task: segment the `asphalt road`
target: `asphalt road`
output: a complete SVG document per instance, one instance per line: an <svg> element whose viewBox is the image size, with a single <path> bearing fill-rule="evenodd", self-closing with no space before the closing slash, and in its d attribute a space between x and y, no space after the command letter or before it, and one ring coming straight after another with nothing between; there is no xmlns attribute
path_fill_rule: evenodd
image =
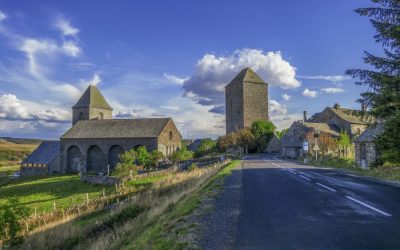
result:
<svg viewBox="0 0 400 250"><path fill-rule="evenodd" d="M207 232L212 232L203 248L252 249L400 249L400 188L395 186L369 180L355 175L343 173L336 170L311 167L287 161L279 160L272 157L264 156L245 160L243 166L236 170L234 183L228 180L228 184L240 188L234 192L241 198L230 201L226 199L234 196L226 194L232 192L230 188L224 189L221 195L216 198L215 202L225 213L217 212L209 218L220 218L221 222L208 225ZM238 211L234 222L227 216L226 210L234 206ZM228 236L223 235L228 233L223 226L223 221L229 221L231 229ZM228 242L229 237L233 239Z"/></svg>

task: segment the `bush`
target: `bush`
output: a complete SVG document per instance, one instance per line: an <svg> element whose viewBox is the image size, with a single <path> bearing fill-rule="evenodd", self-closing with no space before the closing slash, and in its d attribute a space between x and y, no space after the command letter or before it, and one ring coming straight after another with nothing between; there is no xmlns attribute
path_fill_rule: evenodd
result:
<svg viewBox="0 0 400 250"><path fill-rule="evenodd" d="M217 142L209 138L207 138L202 140L201 141L201 142L194 154L194 157L198 158L201 157L212 154L213 153L217 151Z"/></svg>
<svg viewBox="0 0 400 250"><path fill-rule="evenodd" d="M135 164L135 157L136 153L134 149L130 149L132 150L126 151L120 154L119 159L120 159L118 164L117 164L116 168L113 173L113 175L120 176L124 175L125 173L126 175L131 171L133 171L133 174L137 175L137 168Z"/></svg>
<svg viewBox="0 0 400 250"><path fill-rule="evenodd" d="M147 165L147 163L149 159L149 154L146 148L147 147L141 146L137 148L136 153L136 161L138 165L143 166Z"/></svg>
<svg viewBox="0 0 400 250"><path fill-rule="evenodd" d="M182 148L178 150L171 154L169 158L170 158L171 161L175 162L189 160L193 158L194 154L192 151L187 150L187 148L186 147L182 147Z"/></svg>
<svg viewBox="0 0 400 250"><path fill-rule="evenodd" d="M21 220L26 218L29 214L29 209L21 205L16 197L9 197L6 205L1 209L0 214L0 237L3 242L3 246L15 246L19 244L23 241L22 227L20 223Z"/></svg>
<svg viewBox="0 0 400 250"><path fill-rule="evenodd" d="M164 157L163 153L157 150L153 150L149 155L149 158L146 165L145 164L146 169L158 168L158 162L164 158Z"/></svg>

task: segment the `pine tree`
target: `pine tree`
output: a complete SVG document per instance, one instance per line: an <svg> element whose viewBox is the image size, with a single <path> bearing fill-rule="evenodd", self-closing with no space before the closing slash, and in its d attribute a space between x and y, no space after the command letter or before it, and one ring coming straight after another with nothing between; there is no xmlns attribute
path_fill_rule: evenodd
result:
<svg viewBox="0 0 400 250"><path fill-rule="evenodd" d="M384 52L384 56L378 56L365 52L364 62L372 66L375 70L361 69L355 69L347 70L346 73L361 80L356 84L368 86L367 91L362 93L358 102L367 108L366 114L374 117L379 120L385 121L385 131L380 137L386 140L377 139L377 145L383 156L388 148L392 149L391 155L400 155L400 142L399 133L393 134L387 134L394 130L390 126L395 126L400 124L400 0L371 0L376 6L367 8L360 8L355 11L362 16L370 17L370 21L377 32L374 37L376 42L381 44Z"/></svg>

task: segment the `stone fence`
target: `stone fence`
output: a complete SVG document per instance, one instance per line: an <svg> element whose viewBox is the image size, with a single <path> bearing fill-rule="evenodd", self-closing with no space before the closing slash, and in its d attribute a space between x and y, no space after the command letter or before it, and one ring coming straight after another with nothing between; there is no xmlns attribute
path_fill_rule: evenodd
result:
<svg viewBox="0 0 400 250"><path fill-rule="evenodd" d="M106 185L114 185L120 183L121 180L118 178L110 176L91 175L86 174L82 172L80 178L81 182L86 182L91 184Z"/></svg>

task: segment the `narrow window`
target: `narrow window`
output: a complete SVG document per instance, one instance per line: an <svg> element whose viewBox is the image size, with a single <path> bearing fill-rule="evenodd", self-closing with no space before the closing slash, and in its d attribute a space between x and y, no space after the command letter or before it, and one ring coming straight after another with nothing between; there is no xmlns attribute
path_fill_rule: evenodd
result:
<svg viewBox="0 0 400 250"><path fill-rule="evenodd" d="M169 133L169 140L172 140L173 138L173 134L171 130Z"/></svg>

